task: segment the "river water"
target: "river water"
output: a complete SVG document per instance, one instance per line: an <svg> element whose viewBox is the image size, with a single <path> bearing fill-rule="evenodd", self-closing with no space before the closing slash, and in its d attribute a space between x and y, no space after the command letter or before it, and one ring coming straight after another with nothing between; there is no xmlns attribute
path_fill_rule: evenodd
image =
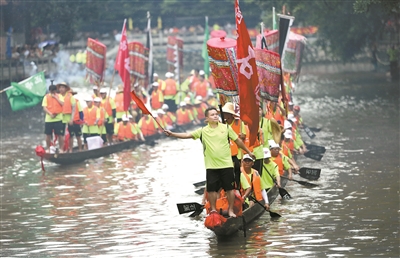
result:
<svg viewBox="0 0 400 258"><path fill-rule="evenodd" d="M249 226L246 239L241 231L229 238L218 238L203 226L203 218L192 219L178 213L176 203L201 201L201 197L195 194L192 183L204 180L205 174L200 141L163 139L154 146L142 146L106 157L71 166L60 166L45 162L46 173L42 175L39 159L34 153L35 146L43 143L44 138L41 113L37 110L23 112L1 120L1 196L0 257L240 257L399 257L399 85L387 82L382 74L304 75L294 95L295 104L301 104L301 113L307 125L323 128L312 141L303 133L303 137L307 142L327 147L327 151L320 163L300 156L298 162L300 166L322 168L321 178L315 182L320 186L311 190L292 181L285 187L294 199L282 201L279 197L270 209L283 215L278 221L271 221L267 213ZM296 176L296 180L306 180Z"/></svg>

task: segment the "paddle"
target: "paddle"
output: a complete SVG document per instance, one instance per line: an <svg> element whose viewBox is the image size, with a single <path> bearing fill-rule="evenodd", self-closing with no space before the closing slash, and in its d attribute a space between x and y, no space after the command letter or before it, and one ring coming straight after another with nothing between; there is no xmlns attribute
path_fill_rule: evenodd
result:
<svg viewBox="0 0 400 258"><path fill-rule="evenodd" d="M253 201L260 205L262 207L267 211L268 211L271 217L274 218L281 217L281 215L279 214L266 209L264 205L263 205L257 200L252 196L250 194L249 198Z"/></svg>
<svg viewBox="0 0 400 258"><path fill-rule="evenodd" d="M307 151L309 152L307 152L303 155L306 157L317 161L321 161L321 160L323 156L323 155L313 152Z"/></svg>
<svg viewBox="0 0 400 258"><path fill-rule="evenodd" d="M315 134L309 127L304 124L303 123L303 127L306 133L311 139L315 138L316 135Z"/></svg>
<svg viewBox="0 0 400 258"><path fill-rule="evenodd" d="M181 214L192 212L197 212L201 213L203 211L204 207L205 206L198 203L193 202L191 203L183 203L177 204L178 210L180 215Z"/></svg>
<svg viewBox="0 0 400 258"><path fill-rule="evenodd" d="M202 182L193 183L194 186L197 187L204 186L206 183L206 181L200 181Z"/></svg>
<svg viewBox="0 0 400 258"><path fill-rule="evenodd" d="M304 181L303 181L292 179L286 178L288 177L281 176L281 178L284 178L289 180L292 181L296 182L304 186L309 187L315 187L319 185L314 184Z"/></svg>
<svg viewBox="0 0 400 258"><path fill-rule="evenodd" d="M206 187L203 187L195 191L196 194L200 195L204 194L205 188Z"/></svg>
<svg viewBox="0 0 400 258"><path fill-rule="evenodd" d="M278 187L280 196L284 199L291 199L291 195L283 188L278 186L277 182L275 178L273 177L272 176L269 172L265 166L264 164L263 166L273 181L276 186L277 184L277 188Z"/></svg>
<svg viewBox="0 0 400 258"><path fill-rule="evenodd" d="M309 180L315 180L319 179L321 171L321 169L309 168L304 167L299 170L300 174L300 176Z"/></svg>
<svg viewBox="0 0 400 258"><path fill-rule="evenodd" d="M309 128L310 130L314 132L320 132L322 128L310 127Z"/></svg>
<svg viewBox="0 0 400 258"><path fill-rule="evenodd" d="M318 153L322 154L326 152L326 148L324 146L320 146L306 143L304 143L309 151L316 153Z"/></svg>

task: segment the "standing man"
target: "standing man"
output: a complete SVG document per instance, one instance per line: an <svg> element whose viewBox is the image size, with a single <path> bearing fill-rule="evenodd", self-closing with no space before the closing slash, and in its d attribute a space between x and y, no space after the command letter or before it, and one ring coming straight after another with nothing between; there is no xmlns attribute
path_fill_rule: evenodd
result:
<svg viewBox="0 0 400 258"><path fill-rule="evenodd" d="M152 91L150 101L151 106L152 110L156 110L155 111L161 108L164 103L164 97L162 92L160 88L159 87L159 83L157 82L153 82L152 87L153 90Z"/></svg>
<svg viewBox="0 0 400 258"><path fill-rule="evenodd" d="M57 88L54 84L49 87L49 93L44 96L42 103L43 109L46 113L45 120L45 129L44 133L46 134L46 138L47 152L50 152L51 140L53 131L56 136L58 136L59 142L59 149L61 153L64 146L64 130L62 122L62 117L63 106L64 102L62 101L57 93Z"/></svg>
<svg viewBox="0 0 400 258"><path fill-rule="evenodd" d="M87 107L85 107L83 111L84 117L84 124L82 130L84 141L85 149L87 150L88 149L87 142L87 138L90 137L94 136L98 136L98 125L97 125L100 118L100 113L97 107L93 105L93 99L90 97L86 97L85 100Z"/></svg>
<svg viewBox="0 0 400 258"><path fill-rule="evenodd" d="M165 80L164 85L161 85L161 89L163 93L164 97L164 103L168 105L171 112L175 112L177 108L175 101L175 97L177 93L177 87L176 82L173 78L174 74L170 72L167 72L165 75L167 79Z"/></svg>
<svg viewBox="0 0 400 258"><path fill-rule="evenodd" d="M101 101L101 105L105 110L107 113L107 117L108 117L105 122L106 135L106 139L108 143L108 144L112 144L114 131L114 125L116 118L116 106L114 100L109 97L107 97L107 89L103 87L100 91L100 95L102 99Z"/></svg>
<svg viewBox="0 0 400 258"><path fill-rule="evenodd" d="M254 156L250 151L238 137L231 127L225 124L219 123L219 116L216 108L210 106L205 112L207 126L198 129L190 133L177 133L167 130L163 131L166 135L182 139L200 139L203 145L204 157L206 172L208 198L211 208L211 212L216 212L216 201L218 197L218 192L222 187L225 191L229 202L228 215L231 217L236 217L233 210L233 206L235 197L234 190L234 175L229 143L228 138L232 139L239 147L245 150L248 154L254 158Z"/></svg>

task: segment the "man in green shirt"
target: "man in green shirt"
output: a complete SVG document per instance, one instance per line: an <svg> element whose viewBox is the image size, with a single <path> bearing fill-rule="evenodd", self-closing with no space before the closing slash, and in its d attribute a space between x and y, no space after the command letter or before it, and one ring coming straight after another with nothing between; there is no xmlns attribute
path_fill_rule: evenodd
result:
<svg viewBox="0 0 400 258"><path fill-rule="evenodd" d="M205 110L206 126L198 129L190 133L176 133L166 129L164 132L166 136L170 136L182 139L200 139L203 145L203 151L206 170L206 175L208 198L211 208L211 212L216 212L216 201L218 197L218 192L222 187L225 191L229 202L228 215L231 217L236 217L233 211L233 205L235 197L234 190L234 174L229 142L231 138L238 146L240 148L244 150L251 156L255 158L253 153L247 148L230 126L220 123L218 113L216 107L211 107Z"/></svg>
<svg viewBox="0 0 400 258"><path fill-rule="evenodd" d="M280 176L278 166L277 164L270 160L271 156L271 151L267 148L263 148L264 155L263 172L261 176L261 189L265 189L267 191L274 186L275 182L273 181L277 181L277 186L280 187Z"/></svg>

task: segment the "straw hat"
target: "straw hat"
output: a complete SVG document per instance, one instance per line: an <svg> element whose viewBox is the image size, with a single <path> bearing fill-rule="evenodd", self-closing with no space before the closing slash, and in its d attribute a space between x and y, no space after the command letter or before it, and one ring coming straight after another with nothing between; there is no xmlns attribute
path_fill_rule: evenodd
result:
<svg viewBox="0 0 400 258"><path fill-rule="evenodd" d="M58 88L62 86L66 87L66 90L67 92L71 90L71 89L67 84L66 82L62 82L56 85L57 89L60 89Z"/></svg>
<svg viewBox="0 0 400 258"><path fill-rule="evenodd" d="M222 108L222 112L231 114L235 116L237 116L237 113L235 112L234 105L232 102L226 102L224 106Z"/></svg>

